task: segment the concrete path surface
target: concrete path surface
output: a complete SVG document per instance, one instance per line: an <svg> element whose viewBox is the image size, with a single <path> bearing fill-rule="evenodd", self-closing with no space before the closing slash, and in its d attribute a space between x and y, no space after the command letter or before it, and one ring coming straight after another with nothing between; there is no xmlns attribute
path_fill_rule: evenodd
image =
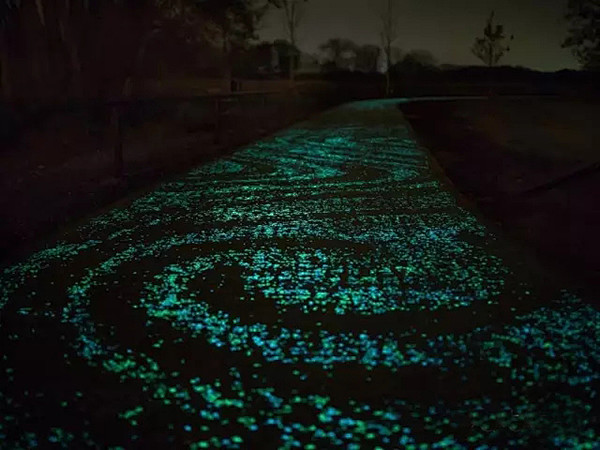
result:
<svg viewBox="0 0 600 450"><path fill-rule="evenodd" d="M354 103L337 108L162 185L64 233L57 242L0 273L0 448L66 447L71 448L377 448L600 448L598 401L600 373L600 313L553 280L474 213L458 205L457 196L431 164L426 151L420 148L393 100Z"/></svg>

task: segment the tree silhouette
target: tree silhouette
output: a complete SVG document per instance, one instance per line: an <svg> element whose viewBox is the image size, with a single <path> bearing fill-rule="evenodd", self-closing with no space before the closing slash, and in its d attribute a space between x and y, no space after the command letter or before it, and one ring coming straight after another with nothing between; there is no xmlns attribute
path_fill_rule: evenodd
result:
<svg viewBox="0 0 600 450"><path fill-rule="evenodd" d="M372 73L377 71L381 50L378 46L374 45L363 45L356 48L356 69L363 72L368 73Z"/></svg>
<svg viewBox="0 0 600 450"><path fill-rule="evenodd" d="M221 47L224 60L224 77L226 87L231 85L233 63L232 54L235 49L244 46L252 39L256 38L256 29L259 22L266 11L266 7L255 0L204 0L197 2L200 10L209 21L214 32L213 42Z"/></svg>
<svg viewBox="0 0 600 450"><path fill-rule="evenodd" d="M358 46L358 45L349 39L337 38L332 38L320 45L319 49L325 53L327 61L326 65L336 70L348 70L354 67Z"/></svg>
<svg viewBox="0 0 600 450"><path fill-rule="evenodd" d="M381 23L382 27L380 35L386 62L386 96L391 95L391 87L390 70L393 64L393 44L396 40L398 36L398 27L399 9L396 0L386 0L385 5L380 14Z"/></svg>
<svg viewBox="0 0 600 450"><path fill-rule="evenodd" d="M308 0L271 0L271 3L277 7L282 9L284 14L284 22L291 49L297 50L297 30L304 16L303 3ZM299 52L294 53L296 54L289 55L290 59L289 74L290 80L294 80L294 74L298 64Z"/></svg>
<svg viewBox="0 0 600 450"><path fill-rule="evenodd" d="M567 8L566 18L570 23L569 34L563 43L563 47L571 47L575 55L583 68L596 70L600 69L600 0L569 0Z"/></svg>
<svg viewBox="0 0 600 450"><path fill-rule="evenodd" d="M504 29L503 25L494 25L494 19L495 13L492 11L487 21L483 37L476 38L475 42L471 50L474 55L485 63L489 67L495 66L506 53L510 51L510 47L505 44L506 37L504 33ZM514 38L511 34L510 41Z"/></svg>
<svg viewBox="0 0 600 450"><path fill-rule="evenodd" d="M199 48L218 47L223 55L221 67L225 79L231 78L232 52L247 45L254 37L260 19L273 0L28 0L0 0L0 80L3 97L10 98L55 95L80 97L85 96L129 96L135 94L137 82L145 75L143 68L152 63L155 67L163 62L151 62L147 53L162 48L164 43L177 41L181 50L192 45ZM24 59L16 49L32 49Z"/></svg>
<svg viewBox="0 0 600 450"><path fill-rule="evenodd" d="M437 60L429 50L412 50L405 54L401 61L397 62L393 67L393 71L404 73L416 73L421 71L434 69L437 65Z"/></svg>

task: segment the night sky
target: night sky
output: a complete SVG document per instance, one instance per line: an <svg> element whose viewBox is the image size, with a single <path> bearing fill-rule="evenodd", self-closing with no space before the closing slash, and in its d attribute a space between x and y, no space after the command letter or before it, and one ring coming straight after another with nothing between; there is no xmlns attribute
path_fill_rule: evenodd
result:
<svg viewBox="0 0 600 450"><path fill-rule="evenodd" d="M505 25L506 33L515 35L511 53L502 60L504 64L524 66L540 70L559 70L565 68L577 68L577 63L569 49L563 49L560 45L567 32L567 24L562 17L568 0L401 0L400 35L395 45L403 50L421 49L430 50L440 63L459 64L479 64L478 60L471 54L470 48L476 36L481 35L488 15L493 8L499 22ZM305 17L299 31L299 47L305 52L316 53L320 44L333 36L349 38L360 44L367 43L379 44L379 21L377 8L384 0L308 0ZM262 39L271 40L285 36L280 11L273 11L267 16L261 35Z"/></svg>

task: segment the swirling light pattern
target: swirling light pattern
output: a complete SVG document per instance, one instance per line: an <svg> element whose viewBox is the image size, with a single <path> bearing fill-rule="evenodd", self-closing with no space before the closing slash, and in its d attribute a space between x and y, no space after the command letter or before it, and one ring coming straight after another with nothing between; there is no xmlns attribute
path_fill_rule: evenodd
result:
<svg viewBox="0 0 600 450"><path fill-rule="evenodd" d="M600 448L597 397L600 375L600 313L566 290L558 291L529 269L519 253L493 234L475 214L459 206L453 192L433 169L391 100L348 104L241 150L230 157L199 168L64 234L59 242L4 270L0 277L1 345L0 446L5 448L62 447L142 448L184 446L191 448L332 448L502 448L523 446L545 448Z"/></svg>

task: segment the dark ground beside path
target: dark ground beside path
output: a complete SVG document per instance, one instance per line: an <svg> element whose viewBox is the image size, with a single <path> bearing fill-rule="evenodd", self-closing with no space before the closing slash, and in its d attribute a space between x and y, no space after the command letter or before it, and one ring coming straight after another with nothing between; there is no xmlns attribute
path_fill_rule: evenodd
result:
<svg viewBox="0 0 600 450"><path fill-rule="evenodd" d="M54 233L61 227L126 196L130 192L149 186L158 181L228 153L243 145L323 109L329 103L312 98L292 97L290 101L270 98L265 106L254 99L225 107L220 142L215 142L211 105L193 105L182 102L168 108L163 103L129 115L124 132L124 178L118 180L113 177L113 139L105 117L93 117L94 113L56 114L41 121L28 129L17 142L3 148L0 154L0 264L25 252L30 245Z"/></svg>
<svg viewBox="0 0 600 450"><path fill-rule="evenodd" d="M526 194L530 190L600 161L600 129L597 125L600 114L600 102L558 98L496 98L488 101L415 102L401 105L402 110L424 144L431 150L450 179L465 196L476 204L487 216L500 223L507 232L535 249L539 255L559 268L584 279L592 287L597 285L600 278L600 210L598 198L600 191L600 173L597 169L557 185Z"/></svg>

